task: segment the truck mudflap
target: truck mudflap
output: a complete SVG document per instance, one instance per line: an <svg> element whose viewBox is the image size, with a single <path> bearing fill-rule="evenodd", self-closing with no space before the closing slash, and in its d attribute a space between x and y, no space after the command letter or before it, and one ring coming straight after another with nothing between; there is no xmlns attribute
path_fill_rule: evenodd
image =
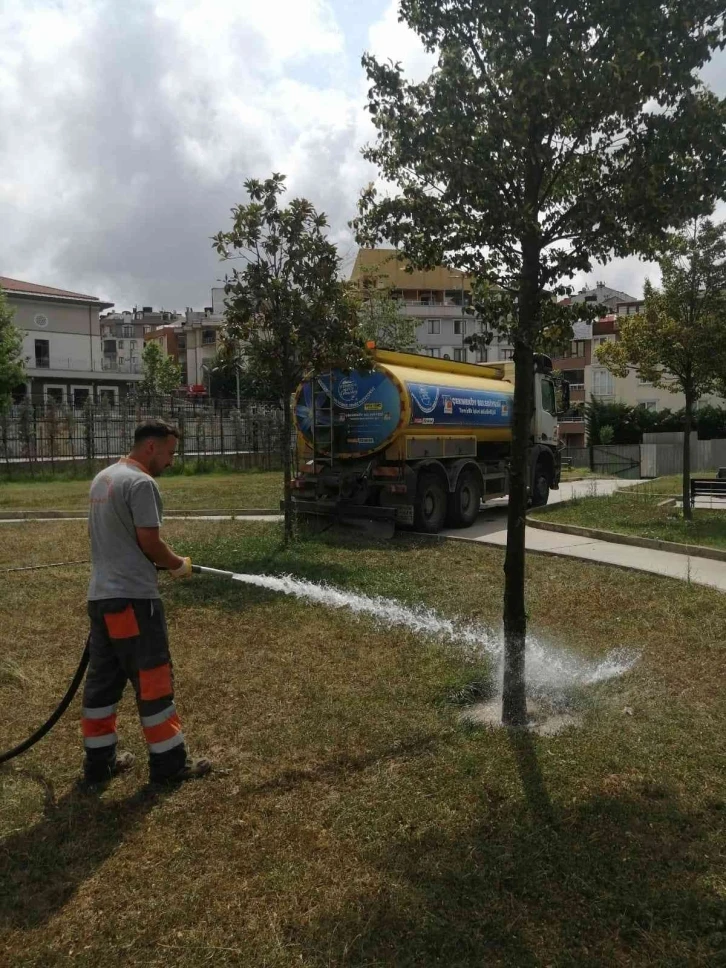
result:
<svg viewBox="0 0 726 968"><path fill-rule="evenodd" d="M403 520L396 507L387 507L356 505L338 501L327 501L292 498L292 508L296 513L331 519L335 522L357 528L380 537L391 537L394 533L396 521ZM280 507L284 512L284 501L280 501Z"/></svg>

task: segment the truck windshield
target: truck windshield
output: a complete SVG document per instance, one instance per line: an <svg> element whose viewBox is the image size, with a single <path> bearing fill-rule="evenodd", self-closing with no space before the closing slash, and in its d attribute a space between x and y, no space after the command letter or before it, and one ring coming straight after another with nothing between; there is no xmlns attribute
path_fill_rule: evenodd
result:
<svg viewBox="0 0 726 968"><path fill-rule="evenodd" d="M553 417L556 413L555 392L553 383L549 380L543 379L541 382L541 401L543 410L553 415Z"/></svg>

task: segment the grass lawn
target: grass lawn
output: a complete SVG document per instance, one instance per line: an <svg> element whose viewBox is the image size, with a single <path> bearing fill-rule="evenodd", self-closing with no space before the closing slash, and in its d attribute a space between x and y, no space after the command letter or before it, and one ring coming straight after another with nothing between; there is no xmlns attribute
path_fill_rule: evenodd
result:
<svg viewBox="0 0 726 968"><path fill-rule="evenodd" d="M592 471L588 468L574 467L563 467L561 473L561 481L565 482L593 478L603 479L609 476L601 473Z"/></svg>
<svg viewBox="0 0 726 968"><path fill-rule="evenodd" d="M208 508L227 509L259 508L264 509L278 509L282 491L282 477L279 471L243 471L226 473L207 473L192 475L175 474L162 476L159 480L166 509ZM0 510L32 510L37 509L80 510L87 511L89 480L66 480L62 481L46 481L0 482Z"/></svg>
<svg viewBox="0 0 726 968"><path fill-rule="evenodd" d="M673 506L658 506L663 500L663 492L652 490L660 481L648 485L624 489L607 496L590 496L530 512L534 516L550 522L574 525L669 541L721 548L726 548L726 511L695 508L692 522L684 521L681 510Z"/></svg>
<svg viewBox="0 0 726 968"><path fill-rule="evenodd" d="M210 753L224 772L161 796L145 791L142 741L129 695L121 706L123 745L139 754L141 765L95 798L76 792L79 702L35 750L0 771L0 963L22 968L120 966L360 966L681 966L726 964L726 781L723 758L726 597L713 590L564 559L529 556L528 603L532 632L557 645L594 658L621 644L641 651L640 662L628 675L595 688L584 700L584 726L547 739L459 725L453 697L487 671L454 649L410 632L236 584L202 578L163 587L176 666L178 707L194 751ZM500 613L503 553L497 549L402 535L385 545L316 540L280 550L278 528L261 524L170 521L165 531L172 543L205 565L302 577L434 607L447 616L496 625ZM83 567L0 575L0 750L25 736L47 713L71 675L85 635L84 594L88 571ZM87 545L82 521L3 526L0 566L55 560L59 544L69 559L86 557Z"/></svg>
<svg viewBox="0 0 726 968"><path fill-rule="evenodd" d="M682 475L675 475L665 476L637 485L637 490L647 493L665 496L674 496L680 498L682 497ZM691 476L696 478L705 479L715 478L715 473L712 471L694 471Z"/></svg>

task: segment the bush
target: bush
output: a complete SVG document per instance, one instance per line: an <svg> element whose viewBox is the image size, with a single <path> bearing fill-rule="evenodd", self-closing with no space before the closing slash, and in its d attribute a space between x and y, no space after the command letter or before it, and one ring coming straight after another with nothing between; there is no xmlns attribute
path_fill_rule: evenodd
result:
<svg viewBox="0 0 726 968"><path fill-rule="evenodd" d="M658 411L650 410L641 405L633 406L621 402L608 403L592 398L585 408L585 414L589 439L595 444L627 444L642 443L643 433L678 432L684 430L685 414L683 409L674 412L668 408ZM700 439L726 438L726 408L707 405L697 410L694 416L694 427Z"/></svg>

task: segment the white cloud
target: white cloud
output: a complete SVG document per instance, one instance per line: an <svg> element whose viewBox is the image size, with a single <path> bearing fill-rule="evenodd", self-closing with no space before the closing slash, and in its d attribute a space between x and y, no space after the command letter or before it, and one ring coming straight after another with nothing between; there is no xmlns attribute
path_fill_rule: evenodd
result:
<svg viewBox="0 0 726 968"><path fill-rule="evenodd" d="M365 179L356 141L357 83L336 87L327 75L340 76L344 65L344 36L326 0L124 0L4 0L0 31L11 41L0 48L0 273L97 293L124 303L163 303L177 308L207 302L209 286L224 272L211 249L208 237L228 223L229 208L243 199L242 180L279 170L287 174L289 192L306 192L318 207L330 212L336 234L353 214L356 193ZM344 171L345 197L340 192L339 169Z"/></svg>
<svg viewBox="0 0 726 968"><path fill-rule="evenodd" d="M382 18L371 26L369 31L370 51L381 61L390 60L401 63L407 80L419 82L429 76L436 61L436 56L427 52L417 34L405 23L398 21L398 0L392 0Z"/></svg>
<svg viewBox="0 0 726 968"><path fill-rule="evenodd" d="M354 215L359 189L377 174L360 156L360 147L376 137L365 107L368 83L358 63L364 46L379 58L401 61L408 79L427 77L435 61L410 29L397 21L397 0L373 8L336 0L77 0L0 0L0 273L99 294L125 305L159 303L171 308L206 304L210 285L224 272L209 244L209 236L227 225L231 207L243 199L242 180L276 171L287 173L289 193L304 194L329 215L332 235L346 258L355 250L347 222ZM635 259L594 269L591 275L638 296L646 269ZM725 59L720 57L707 67L708 82L721 93L726 89ZM356 23L343 26L337 17L353 7Z"/></svg>

